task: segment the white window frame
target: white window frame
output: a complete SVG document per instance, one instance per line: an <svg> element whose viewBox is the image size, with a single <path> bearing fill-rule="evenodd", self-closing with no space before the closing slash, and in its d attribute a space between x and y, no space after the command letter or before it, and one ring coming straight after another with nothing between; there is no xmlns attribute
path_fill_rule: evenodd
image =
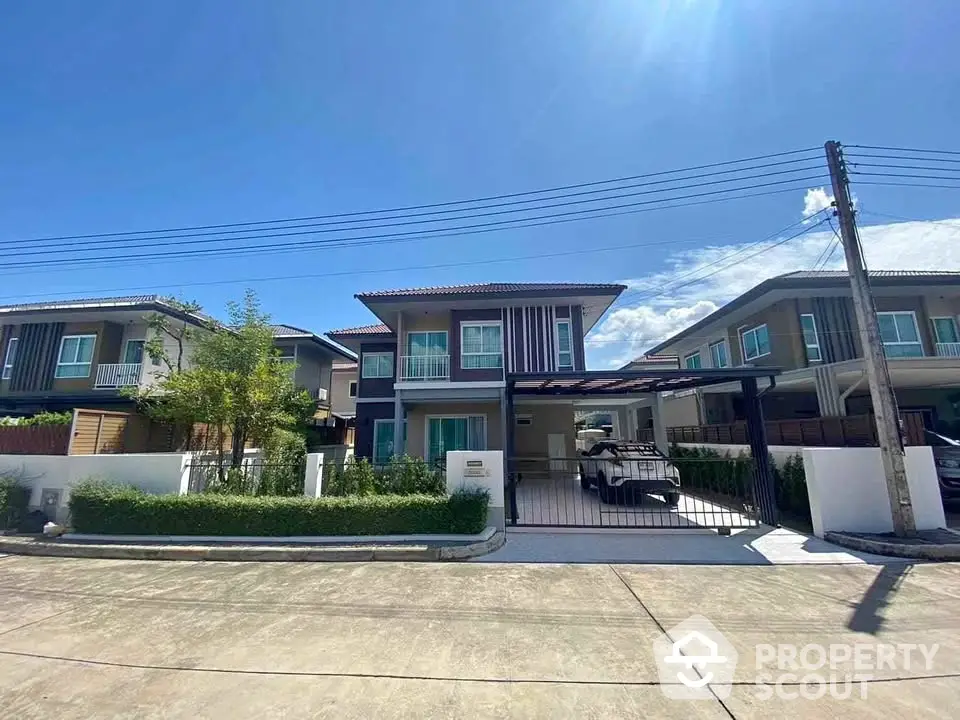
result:
<svg viewBox="0 0 960 720"><path fill-rule="evenodd" d="M684 369L688 369L695 370L703 369L702 359L700 349L684 356ZM688 365L687 361L693 358L697 358L698 367L692 367Z"/></svg>
<svg viewBox="0 0 960 720"><path fill-rule="evenodd" d="M19 337L10 337L8 342L4 357L4 363L2 371L2 380L10 379L14 365L16 361L16 351L19 345ZM11 358L11 349L13 349L14 358Z"/></svg>
<svg viewBox="0 0 960 720"><path fill-rule="evenodd" d="M143 358L146 357L146 353L145 346L147 341L143 338L132 338L125 340L121 358L124 361L123 364L134 364L132 363L126 363L127 350L130 343L143 343L143 350L141 354L141 366L143 363Z"/></svg>
<svg viewBox="0 0 960 720"><path fill-rule="evenodd" d="M358 393L358 380L349 380L348 383L348 398L356 398Z"/></svg>
<svg viewBox="0 0 960 720"><path fill-rule="evenodd" d="M418 357L444 357L449 355L449 332L446 330L416 330L406 332L406 341L403 354L407 356L412 356L411 349L411 336L423 335L426 336L432 334L443 335L445 339L444 343L445 351L442 355L427 355Z"/></svg>
<svg viewBox="0 0 960 720"><path fill-rule="evenodd" d="M823 357L822 348L819 339L819 331L814 313L800 313L801 335L804 342L807 361L811 363L816 362L823 362ZM803 317L809 317L813 325L815 343L808 343L804 333L803 322ZM812 348L816 348L818 358L811 358L810 351Z"/></svg>
<svg viewBox="0 0 960 720"><path fill-rule="evenodd" d="M460 323L460 346L459 350L460 358L460 367L464 370L502 370L504 366L504 347L503 324L501 320L490 320L488 321L469 321ZM468 327L491 327L496 325L500 331L500 348L498 353L488 352L470 353L464 352L464 330ZM500 361L498 366L494 367L468 367L464 365L464 358L468 357L493 355L494 354L499 354Z"/></svg>
<svg viewBox="0 0 960 720"><path fill-rule="evenodd" d="M728 344L725 339L721 339L721 340L708 344L708 350L710 355L711 367L716 368L725 368L730 366L730 356ZM718 346L723 348L725 364L719 366L716 362L716 358L714 357L713 348Z"/></svg>
<svg viewBox="0 0 960 720"><path fill-rule="evenodd" d="M901 310L897 311L885 311L876 313L878 320L878 334L879 332L879 320L880 316L891 315L891 316L902 315L907 315L911 316L916 333L917 341L902 341L890 342L884 341L881 335L881 343L884 347L888 346L919 345L920 349L920 355L914 356L897 356L900 357L921 357L926 356L926 352L923 346L923 340L915 311L909 310ZM894 320L894 326L897 330L897 336L900 337L899 330L896 326L896 322Z"/></svg>
<svg viewBox="0 0 960 720"><path fill-rule="evenodd" d="M763 357L769 356L772 351L772 343L770 339L769 326L765 323L761 323L754 326L743 326L737 330L740 339L741 351L744 364ZM766 353L761 353L752 357L747 357L746 349L744 339L747 334L758 331L761 328L766 328L767 332L769 349ZM758 348L759 351L759 343L756 343Z"/></svg>
<svg viewBox="0 0 960 720"><path fill-rule="evenodd" d="M574 357L574 344L572 332L572 322L566 318L556 319L555 326L555 343L556 355L555 357L557 370L573 370L575 362ZM568 336L570 344L569 352L565 351L561 351L559 343L560 334L558 329L562 325L566 325L568 329ZM562 353L570 355L570 364L562 364L560 358Z"/></svg>
<svg viewBox="0 0 960 720"><path fill-rule="evenodd" d="M362 354L361 363L361 377L364 379L392 379L394 376L395 368L394 353L389 351L380 351L378 352L366 352ZM371 358L377 356L377 374L367 374L366 362L367 358ZM389 357L390 361L390 369L389 374L381 374L381 362L384 357Z"/></svg>
<svg viewBox="0 0 960 720"><path fill-rule="evenodd" d="M955 342L960 342L960 324L958 324L956 317L947 315L949 316L932 316L930 319L934 337L934 342L937 344L943 344ZM938 320L948 320L952 322L958 340L954 341L940 340L936 322Z"/></svg>
<svg viewBox="0 0 960 720"><path fill-rule="evenodd" d="M87 378L90 376L95 359L97 334L81 334L79 335L66 335L61 337L54 377L56 379L70 379ZM90 361L85 363L83 362L63 362L62 357L65 341L74 338L81 340L88 338L93 338L93 347ZM66 376L60 375L60 367L66 367L81 366L84 365L88 366L86 375L70 375ZM77 346L79 351L80 343Z"/></svg>
<svg viewBox="0 0 960 720"><path fill-rule="evenodd" d="M487 414L483 413L469 413L467 414L458 414L454 415L440 414L426 415L424 419L424 447L423 458L428 460L430 449L430 421L434 419L444 420L449 419L453 420L460 419L466 419L468 423L471 417L483 417L483 447L485 451L489 446L489 423Z"/></svg>

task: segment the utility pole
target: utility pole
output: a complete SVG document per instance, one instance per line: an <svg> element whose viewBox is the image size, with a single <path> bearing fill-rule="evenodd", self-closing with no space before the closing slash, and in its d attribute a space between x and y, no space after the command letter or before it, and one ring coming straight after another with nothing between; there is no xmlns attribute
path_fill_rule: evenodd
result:
<svg viewBox="0 0 960 720"><path fill-rule="evenodd" d="M878 433L878 437L895 535L902 537L915 534L916 526L906 477L903 440L900 430L899 416L886 358L881 340L877 318L856 226L854 212L849 193L849 182L839 142L829 141L824 145L831 178L842 243L844 248L866 370Z"/></svg>

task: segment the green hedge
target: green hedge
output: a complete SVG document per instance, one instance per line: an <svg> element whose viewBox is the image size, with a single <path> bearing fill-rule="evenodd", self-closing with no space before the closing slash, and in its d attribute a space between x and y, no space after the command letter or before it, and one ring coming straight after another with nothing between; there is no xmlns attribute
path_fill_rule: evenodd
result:
<svg viewBox="0 0 960 720"><path fill-rule="evenodd" d="M180 495L150 495L126 486L113 486L98 482L83 482L73 489L69 501L73 527L77 532L115 534L278 536L411 534L418 533L478 533L486 526L489 493L481 490L461 491L449 497L418 495L397 495L308 498L198 494Z"/></svg>
<svg viewBox="0 0 960 720"><path fill-rule="evenodd" d="M393 458L387 465L372 466L366 458L351 458L341 468L331 465L324 467L323 494L335 496L366 495L407 495L411 494L446 495L446 480L443 472L430 468L424 460L418 457L403 456Z"/></svg>
<svg viewBox="0 0 960 720"><path fill-rule="evenodd" d="M12 529L17 527L26 513L31 493L31 489L19 483L16 479L5 477L0 477L0 530Z"/></svg>

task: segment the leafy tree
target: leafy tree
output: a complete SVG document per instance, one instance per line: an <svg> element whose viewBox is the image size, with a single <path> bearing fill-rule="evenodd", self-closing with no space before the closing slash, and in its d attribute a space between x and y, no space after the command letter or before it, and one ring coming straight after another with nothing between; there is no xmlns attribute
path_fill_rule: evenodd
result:
<svg viewBox="0 0 960 720"><path fill-rule="evenodd" d="M248 291L241 303L228 303L229 323L215 332L203 333L195 338L193 355L189 367L183 370L182 362L149 390L149 399L145 406L147 413L157 420L181 424L204 423L216 430L218 451L222 454L225 430L231 434L230 468L239 468L242 464L244 448L248 441L258 444L264 443L275 428L287 428L305 420L314 411L314 402L306 391L295 389L290 364L282 362L274 345L268 316L262 313L254 292Z"/></svg>
<svg viewBox="0 0 960 720"><path fill-rule="evenodd" d="M155 362L162 362L167 368L167 372L182 371L186 356L187 346L203 331L183 318L175 318L168 314L156 312L145 317L149 331L153 331L144 346L144 353ZM185 314L197 314L202 307L194 301L186 301L173 298L165 298L164 302ZM171 357L166 347L165 337L172 339L176 345L175 357Z"/></svg>

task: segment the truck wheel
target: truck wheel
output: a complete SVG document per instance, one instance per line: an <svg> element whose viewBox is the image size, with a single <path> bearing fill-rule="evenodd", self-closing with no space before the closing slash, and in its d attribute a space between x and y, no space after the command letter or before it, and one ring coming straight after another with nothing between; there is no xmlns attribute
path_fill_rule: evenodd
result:
<svg viewBox="0 0 960 720"><path fill-rule="evenodd" d="M614 502L614 495L615 489L608 484L603 472L598 472L597 477L597 486L599 498L602 503L610 504Z"/></svg>
<svg viewBox="0 0 960 720"><path fill-rule="evenodd" d="M579 464L579 469L580 485L583 490L589 490L591 486L590 480L585 471L585 469L582 463Z"/></svg>

